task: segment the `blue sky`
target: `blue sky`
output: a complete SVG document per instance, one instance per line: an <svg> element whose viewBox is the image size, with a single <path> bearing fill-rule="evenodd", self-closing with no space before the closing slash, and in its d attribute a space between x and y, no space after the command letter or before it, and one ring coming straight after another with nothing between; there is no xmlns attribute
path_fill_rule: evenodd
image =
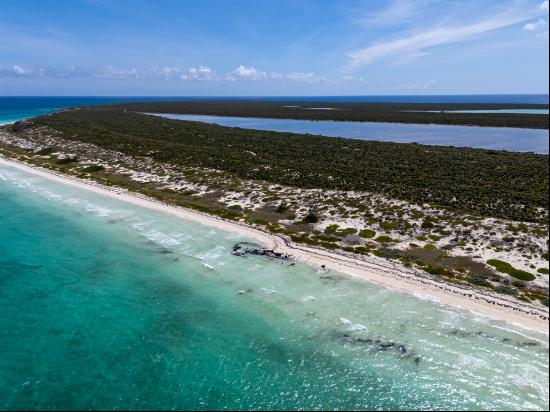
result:
<svg viewBox="0 0 550 412"><path fill-rule="evenodd" d="M188 1L102 0L4 0L1 5L0 24L0 95L334 95L548 93L548 0L369 0L365 1L305 0L211 0L203 2Z"/></svg>

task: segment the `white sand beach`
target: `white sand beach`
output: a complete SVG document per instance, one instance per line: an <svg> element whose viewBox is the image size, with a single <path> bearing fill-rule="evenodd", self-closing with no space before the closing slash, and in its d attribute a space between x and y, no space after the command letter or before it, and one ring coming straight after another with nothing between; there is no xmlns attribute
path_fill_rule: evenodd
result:
<svg viewBox="0 0 550 412"><path fill-rule="evenodd" d="M290 255L296 261L305 263L316 267L339 272L385 287L422 298L468 310L477 314L513 324L525 328L548 334L548 309L520 302L504 296L491 294L470 288L441 282L413 269L406 268L401 265L373 256L353 256L295 243L282 236L272 234L247 224L226 220L207 214L167 204L127 190L104 186L94 182L60 174L45 169L32 166L23 162L0 157L0 163L49 179L70 185L139 206L155 210L222 230L232 232L253 239L267 248L279 253Z"/></svg>

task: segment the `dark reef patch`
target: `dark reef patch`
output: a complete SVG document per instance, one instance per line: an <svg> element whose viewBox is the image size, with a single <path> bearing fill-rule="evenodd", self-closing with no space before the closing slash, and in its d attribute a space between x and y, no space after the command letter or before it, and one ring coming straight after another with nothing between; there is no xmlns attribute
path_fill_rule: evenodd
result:
<svg viewBox="0 0 550 412"><path fill-rule="evenodd" d="M514 344L521 347L532 347L539 346L539 343L534 341L515 341L509 338L501 338L496 336L490 335L482 331L472 332L465 331L458 329L453 329L448 333L452 336L455 336L463 338L475 337L479 337L487 339L491 339L497 341L499 341L503 343Z"/></svg>
<svg viewBox="0 0 550 412"><path fill-rule="evenodd" d="M332 336L336 339L347 343L356 344L362 344L370 346L375 351L392 351L399 355L402 359L411 359L415 365L419 364L421 360L420 356L410 349L404 344L392 341L393 340L385 340L377 338L373 338L357 335L347 332L336 331Z"/></svg>
<svg viewBox="0 0 550 412"><path fill-rule="evenodd" d="M234 245L232 249L232 255L239 256L243 257L248 255L252 255L265 256L270 258L283 260L287 261L292 259L291 255L273 251L274 250L263 248L259 245L253 243L247 242L239 242Z"/></svg>

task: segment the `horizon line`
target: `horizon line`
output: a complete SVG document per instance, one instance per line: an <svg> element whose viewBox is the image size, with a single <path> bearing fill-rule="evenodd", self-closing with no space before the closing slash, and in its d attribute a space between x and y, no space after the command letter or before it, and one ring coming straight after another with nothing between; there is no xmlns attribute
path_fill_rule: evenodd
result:
<svg viewBox="0 0 550 412"><path fill-rule="evenodd" d="M36 95L32 94L10 95L0 95L0 98L19 97L114 97L148 97L201 98L234 97L232 98L277 97L345 97L417 97L462 96L550 96L549 92L544 93L490 93L440 94L356 94L358 95L339 94L305 95L307 94L293 95L225 95L139 95L74 95L70 94L64 95Z"/></svg>

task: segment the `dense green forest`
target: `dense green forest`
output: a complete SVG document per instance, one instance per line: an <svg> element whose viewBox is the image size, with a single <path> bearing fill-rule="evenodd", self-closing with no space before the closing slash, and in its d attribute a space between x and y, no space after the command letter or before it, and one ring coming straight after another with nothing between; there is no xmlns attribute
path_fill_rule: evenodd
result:
<svg viewBox="0 0 550 412"><path fill-rule="evenodd" d="M549 115L509 114L497 114L441 113L446 110L472 110L532 108L541 109L547 109L549 105L525 104L419 104L373 103L294 102L296 101L283 102L242 100L205 100L201 101L184 101L123 103L113 106L139 112L163 113L198 114L226 116L276 118L319 120L354 121L367 121L405 123L466 125L549 129ZM337 110L310 110L316 107L329 107Z"/></svg>
<svg viewBox="0 0 550 412"><path fill-rule="evenodd" d="M86 142L135 156L149 156L159 161L189 166L206 167L226 171L242 178L263 180L297 187L371 191L420 204L426 203L481 215L527 221L539 220L541 215L536 208L548 209L549 175L548 155L462 148L354 140L308 135L251 130L161 118L112 108L83 108L41 117L12 125L14 132L38 126L47 126L59 132L68 139Z"/></svg>

